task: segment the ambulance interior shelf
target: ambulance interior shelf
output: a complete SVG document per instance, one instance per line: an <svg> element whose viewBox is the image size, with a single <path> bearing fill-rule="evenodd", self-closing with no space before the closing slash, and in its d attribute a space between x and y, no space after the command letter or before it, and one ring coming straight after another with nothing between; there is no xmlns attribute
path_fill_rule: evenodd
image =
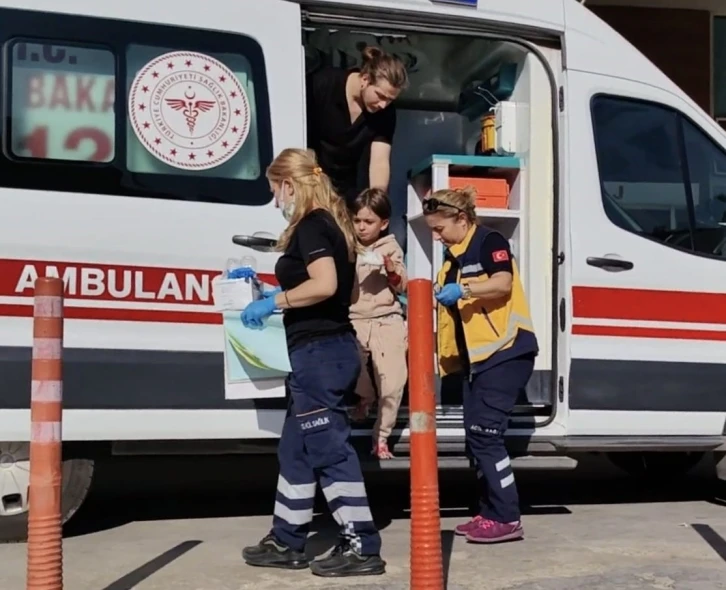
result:
<svg viewBox="0 0 726 590"><path fill-rule="evenodd" d="M408 228L408 276L435 279L438 269L443 262L443 249L434 247L433 239L423 219L422 199L436 191L445 188L462 188L470 184L478 190L480 203L476 211L481 223L500 232L509 240L514 254L522 267L526 251L522 244L522 239L526 234L522 228L525 218L520 214L524 208L524 198L522 164L519 158L511 156L483 156L435 154L411 169L409 175L407 210ZM500 189L503 185L504 189L490 199L491 188ZM481 195L482 189L487 192Z"/></svg>

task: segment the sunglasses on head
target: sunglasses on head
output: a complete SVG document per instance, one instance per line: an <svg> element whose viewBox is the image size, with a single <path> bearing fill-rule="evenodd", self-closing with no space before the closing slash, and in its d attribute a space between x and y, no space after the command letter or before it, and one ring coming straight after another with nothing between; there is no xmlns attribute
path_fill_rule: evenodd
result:
<svg viewBox="0 0 726 590"><path fill-rule="evenodd" d="M446 207L457 210L462 213L467 213L462 209L455 205L443 202L436 198L427 198L422 201L422 205L423 211L431 213L436 211L442 207Z"/></svg>

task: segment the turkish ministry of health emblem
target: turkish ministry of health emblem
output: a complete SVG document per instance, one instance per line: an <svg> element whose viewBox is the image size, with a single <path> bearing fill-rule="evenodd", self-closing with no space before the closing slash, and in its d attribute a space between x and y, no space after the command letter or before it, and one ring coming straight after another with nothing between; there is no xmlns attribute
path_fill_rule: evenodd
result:
<svg viewBox="0 0 726 590"><path fill-rule="evenodd" d="M195 170L204 170L219 166L234 156L244 144L250 129L250 106L246 92L233 72L218 60L204 54L178 51L161 55L143 67L135 77L129 95L129 117L136 136L148 151L158 159L176 168Z"/></svg>

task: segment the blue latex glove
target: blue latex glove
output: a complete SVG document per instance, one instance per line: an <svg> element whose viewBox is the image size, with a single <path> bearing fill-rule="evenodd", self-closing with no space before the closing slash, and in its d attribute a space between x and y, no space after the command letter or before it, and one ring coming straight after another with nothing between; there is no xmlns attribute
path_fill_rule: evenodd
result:
<svg viewBox="0 0 726 590"><path fill-rule="evenodd" d="M266 299L271 298L275 296L282 291L282 287L278 287L271 289L267 290L263 290L262 295L263 298Z"/></svg>
<svg viewBox="0 0 726 590"><path fill-rule="evenodd" d="M264 320L273 314L277 307L274 297L268 297L250 303L244 310L241 315L241 319L244 326L253 329L262 329L264 326Z"/></svg>
<svg viewBox="0 0 726 590"><path fill-rule="evenodd" d="M454 305L463 295L463 288L457 283L450 283L443 286L435 295L436 300L443 305L448 306Z"/></svg>
<svg viewBox="0 0 726 590"><path fill-rule="evenodd" d="M227 270L227 278L234 279L250 279L256 277L256 272L251 267L246 266Z"/></svg>

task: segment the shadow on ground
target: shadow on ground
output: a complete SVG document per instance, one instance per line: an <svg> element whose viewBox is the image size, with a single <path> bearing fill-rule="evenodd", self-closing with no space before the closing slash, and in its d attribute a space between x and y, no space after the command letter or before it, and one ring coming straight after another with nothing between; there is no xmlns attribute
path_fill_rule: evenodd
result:
<svg viewBox="0 0 726 590"><path fill-rule="evenodd" d="M270 515L273 507L278 468L273 457L174 457L170 458L127 458L97 465L97 477L87 502L65 528L66 537L84 535L121 526L130 522L186 519L198 519ZM575 470L568 472L518 472L518 482L524 515L545 514L567 518L579 506L595 504L648 503L694 501L714 501L714 483L707 468L698 470L688 477L677 477L666 483L640 481L629 477L598 457L588 457ZM380 529L384 530L393 520L409 518L409 481L407 472L378 471L365 476L373 513ZM467 471L447 471L440 474L440 501L442 517L468 518L477 503L477 492L472 472ZM129 590L170 562L196 547L201 541L189 540L155 558L103 590ZM308 548L311 557L326 553L336 543L337 527L326 511L323 499L318 497L318 508L321 513L314 520ZM707 543L726 561L726 542L709 527L694 527ZM443 530L442 535L444 570L448 574L454 538L453 531Z"/></svg>
<svg viewBox="0 0 726 590"><path fill-rule="evenodd" d="M274 458L253 456L249 457L204 457L126 458L98 464L93 487L87 501L65 528L65 536L70 537L106 530L136 521L254 516L271 514L277 478L277 466ZM713 483L704 470L666 482L647 482L630 478L599 457L584 458L574 471L547 472L521 471L516 474L524 514L559 514L566 517L575 506L593 504L646 503L689 501L715 501ZM393 519L408 518L409 500L409 481L407 472L380 471L366 474L366 482L373 512L383 529ZM477 489L472 473L468 471L443 471L439 477L441 516L466 518L477 505ZM325 513L325 503L319 493L318 509ZM319 522L333 524L326 517Z"/></svg>

